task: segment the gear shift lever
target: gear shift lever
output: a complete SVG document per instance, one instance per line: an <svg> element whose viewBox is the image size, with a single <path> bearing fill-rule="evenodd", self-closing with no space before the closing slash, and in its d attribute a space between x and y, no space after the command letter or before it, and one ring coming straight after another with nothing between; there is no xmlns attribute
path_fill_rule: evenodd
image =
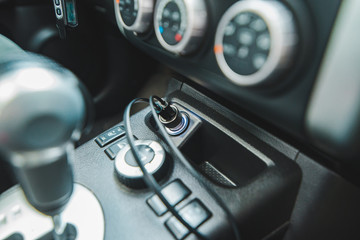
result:
<svg viewBox="0 0 360 240"><path fill-rule="evenodd" d="M4 64L0 65L0 144L7 156L29 202L42 213L52 216L54 224L55 235L61 235L67 225L61 221L61 213L71 196L73 189L73 177L71 166L75 141L79 138L84 123L85 113L85 102L77 79L73 74L49 60L31 55L24 58L12 60L4 68Z"/></svg>

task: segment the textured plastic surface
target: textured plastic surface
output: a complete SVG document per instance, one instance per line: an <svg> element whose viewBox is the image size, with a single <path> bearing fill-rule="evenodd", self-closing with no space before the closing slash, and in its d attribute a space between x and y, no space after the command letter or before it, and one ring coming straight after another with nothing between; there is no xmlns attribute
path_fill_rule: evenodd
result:
<svg viewBox="0 0 360 240"><path fill-rule="evenodd" d="M180 91L176 91L167 98L173 100L196 113L198 117L205 119L241 144L249 145L273 161L276 165L266 170L246 185L236 189L230 189L217 186L207 181L224 200L238 221L239 227L244 239L259 239L269 234L289 220L301 177L301 172L294 162L271 146L284 149L290 157L293 150L281 142L253 126L252 131L262 132L269 139L270 145L266 143L244 129L251 124L218 105L200 94L197 94L201 101L195 99ZM105 239L141 239L146 236L150 239L172 239L171 235L163 225L171 216L169 212L160 217L156 216L146 203L146 200L154 194L147 190L131 190L118 183L114 170L113 163L97 145L94 141L90 141L77 149L76 154L77 159L74 166L75 180L90 188L97 196L103 207L105 214L106 228ZM173 171L160 183L164 184L179 178L191 190L192 194L177 206L181 208L196 198L200 199L212 214L211 218L199 227L199 231L212 239L232 239L233 235L228 225L223 212L195 178L194 179L177 159L173 159ZM149 109L145 109L132 117L131 123L136 137L140 139L150 139L162 142L154 132L147 127L152 125L144 122L148 119ZM188 141L188 136L177 136L177 145L183 145L182 141ZM181 85L173 84L174 89L179 89Z"/></svg>
<svg viewBox="0 0 360 240"><path fill-rule="evenodd" d="M344 179L340 176L317 163L304 154L300 154L296 160L303 172L303 177L298 197L290 222L290 226L284 240L305 239L327 239L331 240L342 239L360 239L359 219L360 209L360 189Z"/></svg>

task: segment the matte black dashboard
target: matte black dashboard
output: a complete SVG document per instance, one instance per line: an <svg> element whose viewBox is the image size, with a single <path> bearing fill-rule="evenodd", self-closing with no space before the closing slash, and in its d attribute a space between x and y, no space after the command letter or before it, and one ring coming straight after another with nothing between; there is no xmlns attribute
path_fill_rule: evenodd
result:
<svg viewBox="0 0 360 240"><path fill-rule="evenodd" d="M156 14L159 2L167 2L160 0L154 1L155 9L148 31L138 33L124 29L117 20L120 30L130 42L151 56L170 67L185 78L181 80L206 90L223 99L226 106L241 114L245 111L261 119L300 142L309 149L315 146L321 153L336 159L350 163L350 168L358 164L353 160L359 156L358 145L355 137L348 135L344 138L336 133L336 126L327 123L327 128L323 129L324 124L330 119L335 123L337 118L336 109L332 110L332 105L328 103L333 99L333 95L328 94L322 98L315 111L311 111L320 90L315 87L322 69L329 70L325 64L326 57L336 59L332 53L329 42L337 36L344 35L345 40L351 38L351 30L343 34L345 23L336 29L339 33L335 33L336 22L354 22L348 13L349 9L355 8L350 1L346 3L339 0L302 1L298 0L266 1L238 1L232 0L222 1L212 0L206 1L207 23L203 36L194 51L185 54L173 52L165 49L163 41L159 35L159 18ZM225 17L232 9L248 2L279 3L286 8L294 26L294 35L296 39L291 57L287 58L279 63L280 67L284 66L282 70L271 75L265 80L259 84L239 84L224 71L218 58L218 32ZM342 127L350 132L359 132L359 117L354 117L357 107L357 100L350 102L340 101L338 108L347 108L350 112L342 114L353 123L346 126L346 120L337 122L343 122ZM345 73L355 71L352 76L357 76L356 67L348 64L347 59L352 56L348 56L343 59L338 58L338 62L343 63L336 72L342 71ZM333 40L338 49L346 47L348 55L352 55L353 50L358 50L354 43L345 46L341 41ZM341 98L348 93L346 89L336 92L336 87L329 87L335 91L336 97ZM110 0L105 4L111 8L113 3L115 7L115 15L121 15L116 7L118 2ZM270 33L273 42L279 41L284 45L288 44L274 38L273 28ZM266 13L272 11L264 6L260 12ZM354 87L353 92L356 96L360 95L359 89ZM225 52L225 39L221 48L221 53ZM329 110L327 114L321 112L324 108ZM335 86L327 82L326 86ZM265 19L266 25L271 22ZM275 49L272 44L270 49ZM253 12L258 13L257 9Z"/></svg>
<svg viewBox="0 0 360 240"><path fill-rule="evenodd" d="M304 130L303 125L305 112L310 93L334 20L336 16L340 1L302 1L292 0L284 2L293 13L296 20L299 37L299 43L293 64L291 68L277 77L279 81L275 84L251 87L238 86L229 81L222 73L218 67L213 49L214 45L215 32L219 21L224 12L236 1L222 1L212 0L207 2L209 24L203 41L198 49L192 54L185 56L178 56L168 52L161 47L152 29L140 36L126 30L124 32L127 38L134 44L154 57L190 79L246 109L266 119L298 136L304 137ZM326 8L321 7L326 4Z"/></svg>

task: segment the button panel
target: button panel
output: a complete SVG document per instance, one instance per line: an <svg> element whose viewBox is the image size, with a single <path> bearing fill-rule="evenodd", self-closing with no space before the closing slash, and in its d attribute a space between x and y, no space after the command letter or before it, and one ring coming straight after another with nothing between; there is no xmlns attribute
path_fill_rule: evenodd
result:
<svg viewBox="0 0 360 240"><path fill-rule="evenodd" d="M171 183L162 189L162 193L166 199L167 199L171 206L175 206L190 195L191 193L189 189L179 180L176 180ZM164 214L168 211L166 207L157 195L154 195L146 201L148 204L157 215L160 216Z"/></svg>
<svg viewBox="0 0 360 240"><path fill-rule="evenodd" d="M61 0L53 0L53 2L55 10L55 14L56 18L60 20L61 19L63 18L62 4Z"/></svg>
<svg viewBox="0 0 360 240"><path fill-rule="evenodd" d="M166 226L175 238L180 240L185 238L189 233L189 230L179 221L174 217L171 217L166 223L165 222Z"/></svg>
<svg viewBox="0 0 360 240"><path fill-rule="evenodd" d="M106 149L105 152L110 159L113 160L114 160L116 156L120 151L122 149L128 144L126 138L124 138L116 142Z"/></svg>
<svg viewBox="0 0 360 240"><path fill-rule="evenodd" d="M196 199L195 199L179 211L179 213L190 226L194 228L197 228L208 219L210 218L211 214L207 208L206 208L200 200Z"/></svg>
<svg viewBox="0 0 360 240"><path fill-rule="evenodd" d="M103 147L108 144L114 140L119 138L125 135L125 132L122 126L117 126L105 132L98 136L95 140L100 147Z"/></svg>
<svg viewBox="0 0 360 240"><path fill-rule="evenodd" d="M200 200L196 199L195 199L188 204L179 211L179 215L192 227L195 229L197 228L211 217L211 213L210 212L203 204ZM180 240L185 238L190 232L182 223L173 216L165 223L166 226L169 230L174 236L175 238Z"/></svg>
<svg viewBox="0 0 360 240"><path fill-rule="evenodd" d="M56 11L57 15L60 16L62 15L62 12L60 8L57 8Z"/></svg>

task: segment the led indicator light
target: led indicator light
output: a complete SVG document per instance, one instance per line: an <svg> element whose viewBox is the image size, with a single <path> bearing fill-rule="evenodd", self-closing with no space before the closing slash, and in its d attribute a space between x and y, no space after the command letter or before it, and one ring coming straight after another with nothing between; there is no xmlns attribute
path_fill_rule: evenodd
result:
<svg viewBox="0 0 360 240"><path fill-rule="evenodd" d="M163 27L161 25L159 28L160 33L162 34L164 31Z"/></svg>
<svg viewBox="0 0 360 240"><path fill-rule="evenodd" d="M175 40L178 42L180 42L182 39L182 37L178 32L175 36Z"/></svg>
<svg viewBox="0 0 360 240"><path fill-rule="evenodd" d="M219 54L223 53L223 46L221 45L215 45L214 50L215 54Z"/></svg>

